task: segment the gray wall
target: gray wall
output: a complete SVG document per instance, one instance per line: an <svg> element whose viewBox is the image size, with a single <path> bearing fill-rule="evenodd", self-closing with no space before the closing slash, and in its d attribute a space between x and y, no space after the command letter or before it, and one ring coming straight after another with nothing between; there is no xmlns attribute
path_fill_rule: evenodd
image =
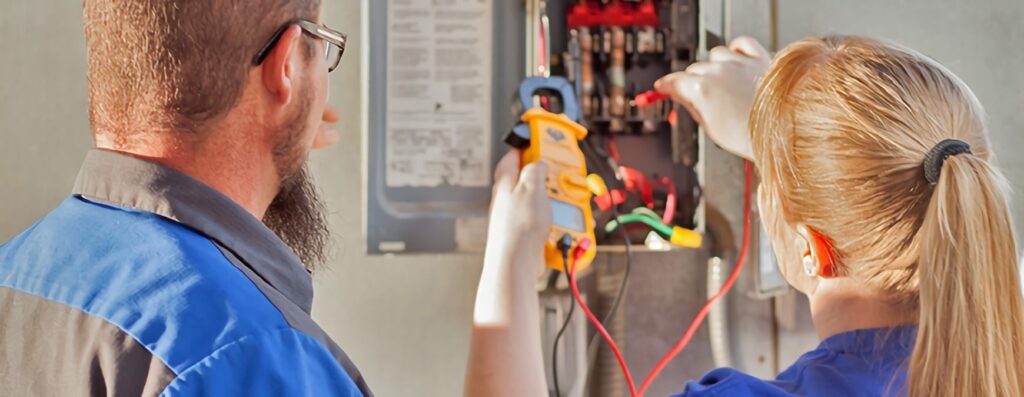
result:
<svg viewBox="0 0 1024 397"><path fill-rule="evenodd" d="M460 395L472 304L481 258L472 254L410 257L367 257L363 253L362 209L365 75L361 2L378 0L327 1L325 21L351 34L353 40L341 70L332 77L332 102L341 109L343 142L314 156L314 166L331 209L331 221L336 233L335 258L332 269L318 276L315 317L359 363L379 395ZM0 85L0 240L8 239L58 204L68 193L79 163L90 143L86 114L85 60L79 2L0 0ZM1024 142L1024 93L1024 54L1019 49L1023 37L1024 3L1011 0L972 2L945 0L888 0L834 1L782 0L781 37L783 44L814 33L858 33L887 37L931 55L960 75L975 91L989 111L993 137L1002 164L1017 190L1024 190L1024 158L1012 152ZM753 17L764 15L763 0L736 0L737 33L753 33L764 37L764 25ZM1024 227L1024 220L1018 212L1015 224Z"/></svg>
<svg viewBox="0 0 1024 397"><path fill-rule="evenodd" d="M47 212L69 194L78 166L91 142L86 111L85 53L80 2L60 3L60 7L45 7L44 3L59 4L55 1L31 2L0 0L0 37L5 37L0 42L0 193L0 240L6 240Z"/></svg>

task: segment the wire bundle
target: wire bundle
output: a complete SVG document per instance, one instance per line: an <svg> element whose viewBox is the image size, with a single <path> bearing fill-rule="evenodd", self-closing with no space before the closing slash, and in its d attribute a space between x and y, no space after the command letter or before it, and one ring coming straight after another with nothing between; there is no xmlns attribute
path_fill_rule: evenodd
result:
<svg viewBox="0 0 1024 397"><path fill-rule="evenodd" d="M688 344L710 311L715 302L727 293L732 287L740 274L748 253L750 237L751 219L752 165L748 160L745 165L744 223L743 224L744 236L737 263L729 277L718 292L709 299L694 318L684 334L669 352L665 354L644 380L638 390L631 373L619 348L603 325L592 312L583 300L580 295L575 276L575 269L567 268L566 273L574 300L606 342L613 353L623 373L629 388L630 396L635 397L642 396L662 371ZM611 317L617 307L628 278L629 267L627 267L627 275L624 279L622 287L610 312L605 321ZM568 324L572 312L570 308L570 312L555 341L557 347L558 340ZM556 395L560 396L560 392L557 382L557 363L554 361ZM631 258L627 235L627 251Z"/></svg>

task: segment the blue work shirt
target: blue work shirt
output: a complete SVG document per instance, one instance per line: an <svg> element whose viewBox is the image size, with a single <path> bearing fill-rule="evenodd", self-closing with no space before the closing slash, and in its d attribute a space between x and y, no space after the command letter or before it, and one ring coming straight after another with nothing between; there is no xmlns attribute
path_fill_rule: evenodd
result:
<svg viewBox="0 0 1024 397"><path fill-rule="evenodd" d="M3 395L183 396L372 396L360 373L344 353L311 319L312 285L310 274L284 243L261 222L221 193L186 175L156 163L113 152L94 150L87 155L72 195L48 215L0 247L0 383Z"/></svg>
<svg viewBox="0 0 1024 397"><path fill-rule="evenodd" d="M700 380L688 382L685 391L677 396L683 397L738 396L828 396L832 397L849 396L878 396L905 395L906 366L913 350L917 331L916 325L891 328L867 329L843 333L827 338L815 349L801 356L794 364L771 381L762 380L729 368L722 368L711 371Z"/></svg>

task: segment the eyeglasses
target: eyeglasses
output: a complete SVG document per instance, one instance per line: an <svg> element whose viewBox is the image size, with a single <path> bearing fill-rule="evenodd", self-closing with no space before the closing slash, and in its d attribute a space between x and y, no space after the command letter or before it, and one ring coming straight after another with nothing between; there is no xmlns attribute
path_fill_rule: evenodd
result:
<svg viewBox="0 0 1024 397"><path fill-rule="evenodd" d="M290 22L278 30L268 43L261 49L254 59L254 65L258 65L262 64L285 31L293 25L298 25L305 33L323 40L324 44L324 49L329 72L333 72L339 65L345 50L348 35L309 21L300 19Z"/></svg>

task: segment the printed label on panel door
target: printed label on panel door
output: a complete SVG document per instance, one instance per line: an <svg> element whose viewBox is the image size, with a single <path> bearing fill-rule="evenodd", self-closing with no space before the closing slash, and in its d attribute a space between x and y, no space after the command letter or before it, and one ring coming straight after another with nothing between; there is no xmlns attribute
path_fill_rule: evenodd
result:
<svg viewBox="0 0 1024 397"><path fill-rule="evenodd" d="M492 67L492 0L389 0L386 142L386 184L390 187L429 187L442 186L485 187L490 185Z"/></svg>

